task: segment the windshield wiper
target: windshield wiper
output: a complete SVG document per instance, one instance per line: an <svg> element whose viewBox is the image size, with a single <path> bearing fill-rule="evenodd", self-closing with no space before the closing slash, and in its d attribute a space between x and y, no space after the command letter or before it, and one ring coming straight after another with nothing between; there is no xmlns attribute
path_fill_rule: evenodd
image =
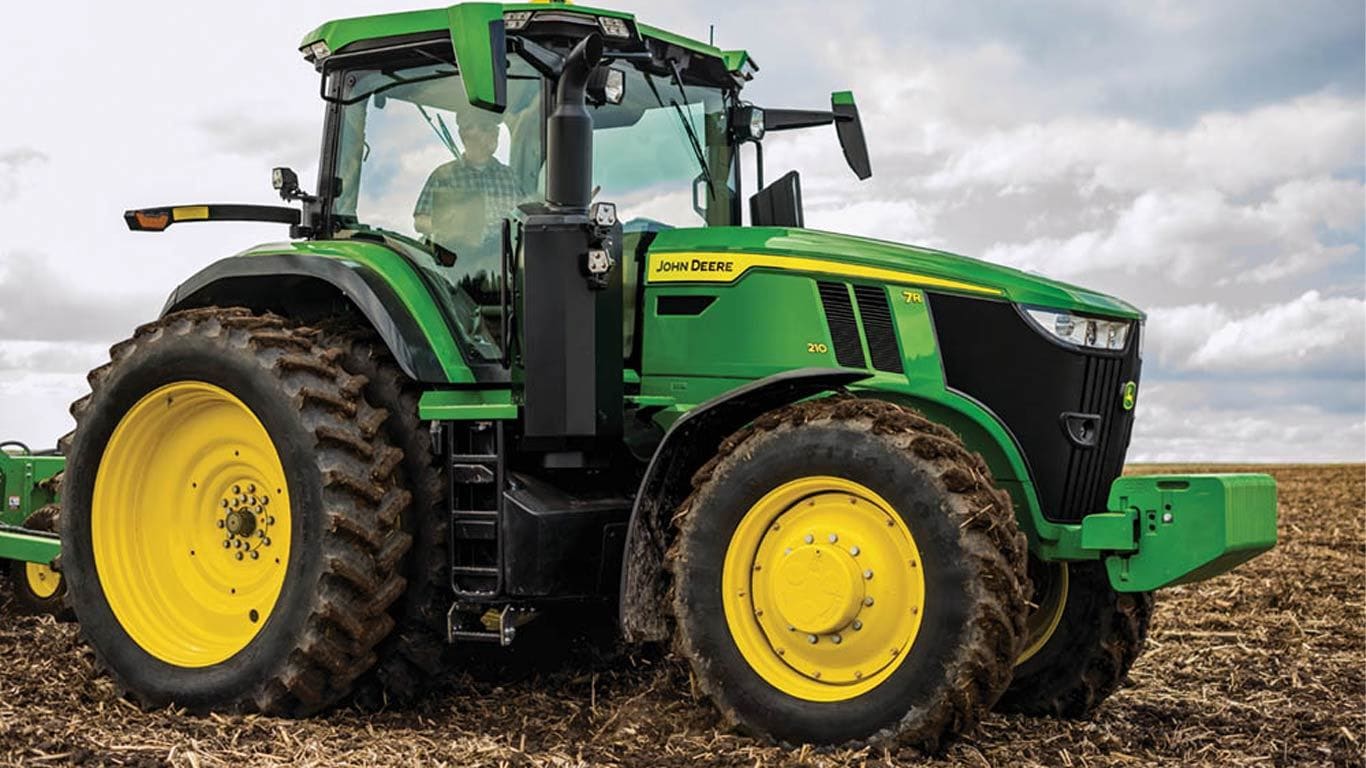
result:
<svg viewBox="0 0 1366 768"><path fill-rule="evenodd" d="M716 192L713 180L706 161L705 153L689 118L677 101L671 98L670 104L680 119L709 192L709 199L715 199ZM665 106L652 77L649 72L642 72L660 108ZM687 102L687 96L682 84L681 73L675 60L669 60L675 75L675 81L685 102Z"/></svg>
<svg viewBox="0 0 1366 768"><path fill-rule="evenodd" d="M435 122L422 104L413 103L417 108L439 139L452 154L455 158L459 159L461 155L442 117L438 113Z"/></svg>

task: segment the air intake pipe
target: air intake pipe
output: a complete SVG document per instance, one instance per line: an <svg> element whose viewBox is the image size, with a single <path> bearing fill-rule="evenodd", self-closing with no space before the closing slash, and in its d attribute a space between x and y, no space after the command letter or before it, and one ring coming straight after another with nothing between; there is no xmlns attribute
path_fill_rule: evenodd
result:
<svg viewBox="0 0 1366 768"><path fill-rule="evenodd" d="M595 32L579 42L566 58L558 83L554 110L547 121L547 201L552 207L560 209L586 209L591 201L593 136L593 122L585 104L586 89L590 75L602 59L603 45L601 36Z"/></svg>

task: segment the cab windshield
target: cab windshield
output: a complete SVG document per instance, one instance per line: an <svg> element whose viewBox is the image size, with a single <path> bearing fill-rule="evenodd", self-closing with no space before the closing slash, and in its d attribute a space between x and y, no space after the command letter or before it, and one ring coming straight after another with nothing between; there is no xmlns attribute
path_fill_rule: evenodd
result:
<svg viewBox="0 0 1366 768"><path fill-rule="evenodd" d="M735 191L732 176L732 154L727 131L727 91L685 81L681 88L672 75L655 75L627 66L618 65L625 73L625 90L622 104L589 107L594 119L594 171L595 199L616 203L627 232L677 227L720 226L732 224Z"/></svg>
<svg viewBox="0 0 1366 768"><path fill-rule="evenodd" d="M521 203L543 199L542 78L518 61L509 70L507 110L501 115L471 106L456 67L451 61L418 61L404 68L388 64L339 72L341 82L333 87L342 105L335 174L342 181L331 210L343 236L377 235L419 253L414 263L445 290L443 299L468 341L483 357L500 357L496 320L480 307L499 305L503 221L512 216Z"/></svg>

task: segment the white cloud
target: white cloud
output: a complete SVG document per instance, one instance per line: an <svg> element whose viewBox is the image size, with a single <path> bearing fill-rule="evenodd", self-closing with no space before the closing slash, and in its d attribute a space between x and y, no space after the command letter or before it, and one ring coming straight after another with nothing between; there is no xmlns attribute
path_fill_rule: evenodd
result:
<svg viewBox="0 0 1366 768"><path fill-rule="evenodd" d="M1186 384L1167 383L1145 387L1140 396L1128 459L1132 462L1208 462L1247 463L1346 461L1366 461L1366 421L1360 412L1344 413L1310 403L1262 402L1253 407L1221 408L1216 404L1220 389L1200 393L1202 398L1189 397Z"/></svg>
<svg viewBox="0 0 1366 768"><path fill-rule="evenodd" d="M5 201L14 197L18 190L20 181L19 176L20 171L28 166L45 163L48 159L45 154L29 147L22 147L0 152L0 201Z"/></svg>
<svg viewBox="0 0 1366 768"><path fill-rule="evenodd" d="M1106 189L1139 193L1157 189L1207 188L1234 195L1247 194L1288 179L1327 174L1360 161L1366 122L1361 101L1327 94L1316 94L1239 113L1219 112L1204 115L1189 128L1164 129L1125 119L1074 116L990 131L982 135L961 135L951 144L957 152L945 168L928 179L927 187L949 189L981 185L1002 188L1068 178L1084 190Z"/></svg>
<svg viewBox="0 0 1366 768"><path fill-rule="evenodd" d="M1235 318L1216 304L1202 304L1150 310L1145 348L1163 368L1175 371L1200 371L1208 373L1243 373L1254 372L1294 375L1330 373L1360 376L1366 373L1366 302L1358 298L1324 297L1317 291L1308 291L1294 300Z"/></svg>
<svg viewBox="0 0 1366 768"><path fill-rule="evenodd" d="M1266 283L1311 272L1342 260L1358 251L1356 245L1331 245L1320 238L1324 230L1349 230L1359 220L1366 187L1355 181L1319 177L1290 180L1272 190L1265 200L1237 203L1226 194L1210 187L1184 191L1148 191L1137 195L1103 227L1062 238L1046 238L995 245L983 254L984 259L1076 280L1110 270L1180 283L1226 284L1243 282Z"/></svg>

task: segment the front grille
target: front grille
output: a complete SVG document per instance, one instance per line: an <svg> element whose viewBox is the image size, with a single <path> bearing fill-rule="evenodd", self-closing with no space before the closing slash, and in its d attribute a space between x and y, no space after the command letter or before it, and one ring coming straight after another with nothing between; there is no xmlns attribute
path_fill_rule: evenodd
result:
<svg viewBox="0 0 1366 768"><path fill-rule="evenodd" d="M854 290L872 365L876 370L898 374L904 372L901 353L900 353L886 289L881 286L855 285Z"/></svg>
<svg viewBox="0 0 1366 768"><path fill-rule="evenodd" d="M1076 522L1089 513L1104 511L1109 485L1121 472L1131 433L1133 414L1121 407L1123 383L1138 380L1137 333L1130 333L1129 348L1122 353L1083 351L1053 341L1031 325L1011 303L931 293L929 300L948 387L981 403L1005 424L1021 447L1046 518L1060 522ZM1098 429L1092 445L1081 445L1069 438L1062 414L1076 414L1099 417Z"/></svg>
<svg viewBox="0 0 1366 768"><path fill-rule="evenodd" d="M861 339L847 285L842 283L818 282L818 290L825 313L837 362L841 367L856 368L865 368L866 366Z"/></svg>

